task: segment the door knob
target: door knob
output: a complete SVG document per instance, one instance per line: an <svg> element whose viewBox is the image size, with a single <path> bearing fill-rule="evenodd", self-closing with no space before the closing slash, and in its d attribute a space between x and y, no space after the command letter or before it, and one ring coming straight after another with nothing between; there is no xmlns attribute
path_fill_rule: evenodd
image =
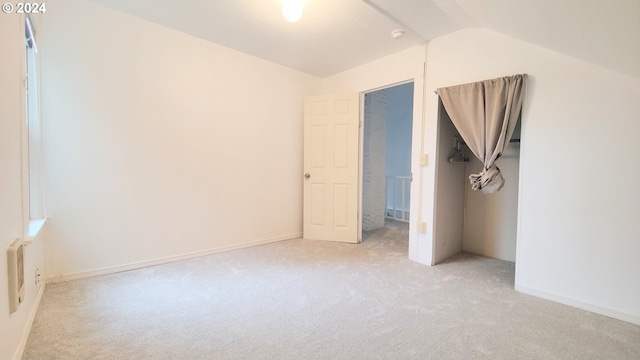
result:
<svg viewBox="0 0 640 360"><path fill-rule="evenodd" d="M311 177L310 173L305 173L304 177L305 179L309 179Z"/></svg>

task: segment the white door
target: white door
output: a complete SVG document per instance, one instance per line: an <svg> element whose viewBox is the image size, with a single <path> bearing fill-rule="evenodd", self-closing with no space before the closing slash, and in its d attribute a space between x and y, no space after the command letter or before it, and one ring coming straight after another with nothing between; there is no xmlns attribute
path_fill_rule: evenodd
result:
<svg viewBox="0 0 640 360"><path fill-rule="evenodd" d="M305 98L304 114L304 212L303 231L305 239L326 240L353 243L358 243L358 164L359 138L358 127L360 115L359 94L314 96Z"/></svg>

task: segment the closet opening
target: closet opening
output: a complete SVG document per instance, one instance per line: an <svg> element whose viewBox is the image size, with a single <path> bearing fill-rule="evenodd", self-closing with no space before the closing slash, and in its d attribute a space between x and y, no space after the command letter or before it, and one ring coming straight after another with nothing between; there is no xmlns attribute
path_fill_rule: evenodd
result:
<svg viewBox="0 0 640 360"><path fill-rule="evenodd" d="M381 238L398 241L408 248L411 191L411 160L413 117L414 83L409 82L372 91L364 94L362 142L362 215L361 219L362 239L366 243L368 239Z"/></svg>
<svg viewBox="0 0 640 360"><path fill-rule="evenodd" d="M439 99L438 118L438 149L436 175L436 220L434 232L434 264L439 263L461 251L512 262L516 261L516 252L520 147L521 111L514 131L502 155L496 162L505 181L501 190L490 194L485 194L481 191L473 190L469 179L469 175L479 173L483 168L483 164L470 150L463 140L444 107Z"/></svg>

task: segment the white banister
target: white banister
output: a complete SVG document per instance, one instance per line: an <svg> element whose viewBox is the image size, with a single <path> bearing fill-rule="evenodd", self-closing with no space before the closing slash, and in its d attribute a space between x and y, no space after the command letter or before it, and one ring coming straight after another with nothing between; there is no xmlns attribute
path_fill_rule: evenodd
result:
<svg viewBox="0 0 640 360"><path fill-rule="evenodd" d="M409 199L411 176L386 176L386 196L385 217L401 221L408 222L409 220ZM401 195L399 200L397 195Z"/></svg>

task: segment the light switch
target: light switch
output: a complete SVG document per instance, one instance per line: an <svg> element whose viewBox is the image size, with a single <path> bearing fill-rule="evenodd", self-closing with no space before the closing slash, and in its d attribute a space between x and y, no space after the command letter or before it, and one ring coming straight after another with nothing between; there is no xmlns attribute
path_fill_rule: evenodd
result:
<svg viewBox="0 0 640 360"><path fill-rule="evenodd" d="M420 159L420 165L423 166L424 166L428 165L429 158L428 154L421 154Z"/></svg>

